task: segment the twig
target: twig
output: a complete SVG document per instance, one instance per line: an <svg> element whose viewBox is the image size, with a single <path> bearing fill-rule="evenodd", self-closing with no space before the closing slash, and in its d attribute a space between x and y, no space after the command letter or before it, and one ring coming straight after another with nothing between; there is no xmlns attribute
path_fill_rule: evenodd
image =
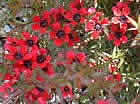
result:
<svg viewBox="0 0 140 104"><path fill-rule="evenodd" d="M21 88L20 90L19 88L17 91L12 94L7 98L4 100L2 104L10 104L13 98L14 100L15 98L15 97L20 95L22 92Z"/></svg>

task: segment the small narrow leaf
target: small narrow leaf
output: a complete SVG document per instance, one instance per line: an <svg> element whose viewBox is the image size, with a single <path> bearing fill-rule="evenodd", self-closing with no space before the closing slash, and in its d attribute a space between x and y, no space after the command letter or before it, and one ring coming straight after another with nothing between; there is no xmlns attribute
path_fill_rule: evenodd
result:
<svg viewBox="0 0 140 104"><path fill-rule="evenodd" d="M117 49L116 50L116 45L113 50L112 57L113 58L115 58Z"/></svg>
<svg viewBox="0 0 140 104"><path fill-rule="evenodd" d="M137 22L128 16L126 16L133 25L138 29L138 26Z"/></svg>

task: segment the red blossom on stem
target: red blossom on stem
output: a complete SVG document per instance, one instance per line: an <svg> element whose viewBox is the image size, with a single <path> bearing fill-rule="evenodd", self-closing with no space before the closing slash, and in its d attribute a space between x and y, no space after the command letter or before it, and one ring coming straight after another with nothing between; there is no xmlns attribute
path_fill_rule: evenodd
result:
<svg viewBox="0 0 140 104"><path fill-rule="evenodd" d="M63 98L68 98L66 97L72 98L72 88L68 86L63 86L65 87L61 87L62 94Z"/></svg>
<svg viewBox="0 0 140 104"><path fill-rule="evenodd" d="M64 24L64 26L62 29L59 23L57 22L53 24L52 25L53 31L49 32L51 41L53 39L54 40L54 44L58 47L62 45L64 42L68 42L69 40L69 34L71 31L71 29L69 25Z"/></svg>
<svg viewBox="0 0 140 104"><path fill-rule="evenodd" d="M73 0L75 1L71 1L68 5L71 9L74 8L78 9L79 10L83 7L84 1L85 0Z"/></svg>
<svg viewBox="0 0 140 104"><path fill-rule="evenodd" d="M116 6L112 7L112 10L115 16L113 17L112 18L112 23L115 24L120 24L120 29L124 34L126 31L128 26L127 23L131 24L129 23L131 23L126 16L128 16L130 12L129 7L128 9L128 4L126 3L123 4L122 2L118 2Z"/></svg>
<svg viewBox="0 0 140 104"><path fill-rule="evenodd" d="M41 19L40 16L35 16L32 18L32 22L36 24L32 24L31 26L32 30L36 31L40 30L40 34L44 34L45 33L47 28L50 24L51 20L49 16L49 12L48 11L44 11L43 13L43 17Z"/></svg>
<svg viewBox="0 0 140 104"><path fill-rule="evenodd" d="M108 19L104 18L100 21L99 22L100 15L101 17L101 12L96 12L95 16L92 17L91 20L88 21L86 25L85 31L89 32L92 31L91 35L94 39L98 39L99 35L102 31L103 29L103 25L104 25L109 23Z"/></svg>
<svg viewBox="0 0 140 104"><path fill-rule="evenodd" d="M120 46L121 42L122 43L124 44L128 42L128 38L124 35L124 33L119 30L118 29L116 25L112 25L111 28L112 32L109 33L109 36L107 36L108 41L109 40L114 40L114 45L116 46Z"/></svg>
<svg viewBox="0 0 140 104"><path fill-rule="evenodd" d="M77 8L72 8L71 11L67 10L65 14L65 18L69 20L70 21L69 25L70 23L73 27L74 26L79 23L82 24L84 23L85 19L84 15L85 17L88 13L87 12L87 8L80 8L80 10L76 9Z"/></svg>

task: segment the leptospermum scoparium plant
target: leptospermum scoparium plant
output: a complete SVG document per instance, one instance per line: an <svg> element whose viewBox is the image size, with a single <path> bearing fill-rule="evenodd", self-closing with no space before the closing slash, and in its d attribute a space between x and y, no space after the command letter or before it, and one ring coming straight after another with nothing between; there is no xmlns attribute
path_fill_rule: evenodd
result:
<svg viewBox="0 0 140 104"><path fill-rule="evenodd" d="M129 49L133 40L137 39L139 31L138 23L136 21L137 18L131 14L131 2L128 0L114 1L114 3L110 10L111 15L106 15L107 2L95 0L92 1L88 0L69 0L66 6L61 5L56 8L42 9L39 4L37 5L38 1L33 2L31 9L35 9L35 13L29 18L28 23L22 24L22 29L7 33L3 45L4 54L2 59L5 60L1 63L0 76L0 92L2 100L2 104L8 104L12 103L19 104L23 103L30 104L126 104L126 102L133 104L138 104L139 93L139 89L136 88L135 96L131 97L131 102L127 94L127 90L130 83L126 81L130 74L129 57L126 57L130 54ZM100 2L105 2L104 10L101 9L102 3ZM14 10L11 3L5 3ZM135 78L140 74L134 73ZM18 4L22 6L23 1ZM21 20L18 16L16 20ZM21 25L16 25L17 29ZM5 37L0 37L1 41ZM139 78L135 81L139 83ZM127 70L125 74L125 70Z"/></svg>

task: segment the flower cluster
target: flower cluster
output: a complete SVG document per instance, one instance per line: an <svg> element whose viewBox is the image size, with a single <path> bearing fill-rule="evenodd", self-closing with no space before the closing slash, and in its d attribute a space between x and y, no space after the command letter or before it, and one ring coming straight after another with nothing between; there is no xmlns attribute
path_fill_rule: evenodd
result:
<svg viewBox="0 0 140 104"><path fill-rule="evenodd" d="M46 71L45 68L47 68L48 72L51 72L47 74L50 75L54 72L53 71L51 67L51 64L49 63L51 59L51 56L49 55L47 55L47 50L42 48L38 48L37 43L38 39L35 35L29 36L31 35L27 32L23 32L22 35L23 39L18 40L14 38L15 39L13 39L9 37L7 37L7 42L6 40L5 48L8 52L8 54L6 54L6 59L10 60L14 60L15 62L14 61L14 66L13 70L16 72L17 76L19 74L17 73L24 72L24 75L27 76L29 75L30 77L26 77L26 78L30 78L31 77L32 73L33 70L37 67L38 67L44 71Z"/></svg>
<svg viewBox="0 0 140 104"><path fill-rule="evenodd" d="M130 9L128 7L128 2L124 3L122 2L118 2L116 6L112 7L112 11L115 16L112 17L110 30L111 30L109 34L109 37L106 38L109 40L114 40L114 45L116 46L120 46L121 42L122 43L124 44L128 42L128 38L125 34L128 28L128 24L130 25L131 23L129 19L128 18L128 17L130 13Z"/></svg>

